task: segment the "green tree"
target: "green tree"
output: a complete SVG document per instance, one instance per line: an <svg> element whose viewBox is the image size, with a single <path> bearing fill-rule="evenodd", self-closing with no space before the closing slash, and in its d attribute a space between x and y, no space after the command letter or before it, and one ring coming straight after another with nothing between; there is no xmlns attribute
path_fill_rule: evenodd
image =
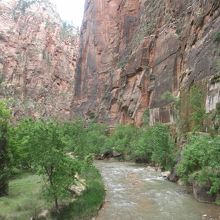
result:
<svg viewBox="0 0 220 220"><path fill-rule="evenodd" d="M71 158L64 154L64 145L62 141L62 131L60 127L57 122L49 121L51 122L40 121L36 121L30 132L29 144L31 145L29 149L31 150L32 161L33 167L37 172L45 177L45 185L44 194L47 200L54 201L55 206L58 211L59 205L59 200L67 198L70 194L68 190L70 186L74 184L75 176L76 172L79 171L79 163L75 158Z"/></svg>
<svg viewBox="0 0 220 220"><path fill-rule="evenodd" d="M64 140L63 138L66 148L66 150L71 151L77 156L81 159L85 159L87 157L91 155L96 155L100 154L101 149L103 146L105 142L106 136L106 127L103 125L96 123L92 122L86 123L80 120L64 123Z"/></svg>
<svg viewBox="0 0 220 220"><path fill-rule="evenodd" d="M8 188L9 168L9 162L8 143L8 127L10 115L10 111L7 107L4 101L0 101L0 196L3 196L8 194Z"/></svg>
<svg viewBox="0 0 220 220"><path fill-rule="evenodd" d="M59 206L59 202L71 195L70 194L69 189L71 185L74 185L75 179L75 174L80 171L80 162L76 159L69 156L64 153L63 133L63 126L60 126L57 122L53 121L46 121L40 120L36 121L30 120L25 120L17 124L15 128L11 129L11 137L10 141L11 145L12 153L15 165L20 168L31 168L31 169L44 177L45 183L43 191L46 199L49 201L53 201L57 210L58 210Z"/></svg>
<svg viewBox="0 0 220 220"><path fill-rule="evenodd" d="M11 126L9 132L9 143L10 149L12 156L12 166L20 170L24 170L31 169L31 149L30 140L31 136L30 133L35 125L34 121L30 119L26 119L19 122L14 126Z"/></svg>
<svg viewBox="0 0 220 220"><path fill-rule="evenodd" d="M151 134L150 141L153 146L152 159L152 161L160 165L162 168L167 169L171 169L174 164L174 154L175 150L174 148L174 144L170 136L169 131L169 130L166 125L158 123L151 128L152 129Z"/></svg>

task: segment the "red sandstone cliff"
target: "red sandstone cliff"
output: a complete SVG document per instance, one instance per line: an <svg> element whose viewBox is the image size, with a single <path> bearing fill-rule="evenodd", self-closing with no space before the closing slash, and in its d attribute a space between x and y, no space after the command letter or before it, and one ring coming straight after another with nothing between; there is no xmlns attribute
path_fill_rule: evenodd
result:
<svg viewBox="0 0 220 220"><path fill-rule="evenodd" d="M24 115L28 116L43 117L55 117L64 119L69 117L70 109L73 93L75 65L77 56L78 40L77 35L70 26L63 24L59 16L54 9L54 6L46 0L34 0L30 1L22 0L5 0L0 2L0 74L1 82L0 93L1 97L12 98L11 103L16 117L20 117Z"/></svg>
<svg viewBox="0 0 220 220"><path fill-rule="evenodd" d="M141 124L144 112L149 111L151 124L156 121L173 122L173 114L172 105L160 97L168 90L178 97L194 83L205 83L206 101L206 112L215 108L215 104L220 101L220 87L219 80L212 80L218 78L219 43L215 39L216 34L220 32L220 0L195 1L189 0L86 0L84 20L81 30L80 52L75 80L75 94L72 104L72 115L82 115L86 117L94 117L113 125L118 122Z"/></svg>

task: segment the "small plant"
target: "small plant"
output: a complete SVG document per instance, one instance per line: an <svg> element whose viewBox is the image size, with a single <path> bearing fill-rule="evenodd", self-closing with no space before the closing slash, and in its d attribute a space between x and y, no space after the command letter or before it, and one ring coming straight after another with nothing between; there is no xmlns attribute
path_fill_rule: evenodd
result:
<svg viewBox="0 0 220 220"><path fill-rule="evenodd" d="M216 33L214 39L214 41L219 43L220 41L220 31Z"/></svg>
<svg viewBox="0 0 220 220"><path fill-rule="evenodd" d="M150 120L150 113L149 109L146 109L143 115L143 125L145 126L149 126Z"/></svg>
<svg viewBox="0 0 220 220"><path fill-rule="evenodd" d="M193 85L190 90L190 95L189 99L191 107L192 113L191 120L193 127L194 131L198 131L203 129L203 123L206 116L206 114L204 104L204 92L199 86Z"/></svg>

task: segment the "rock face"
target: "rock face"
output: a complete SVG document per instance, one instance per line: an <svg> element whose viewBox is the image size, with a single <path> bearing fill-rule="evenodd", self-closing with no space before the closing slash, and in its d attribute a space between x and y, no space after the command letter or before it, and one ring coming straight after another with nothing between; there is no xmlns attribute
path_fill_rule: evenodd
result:
<svg viewBox="0 0 220 220"><path fill-rule="evenodd" d="M172 123L174 119L174 112L172 103L160 97L168 91L177 97L189 89L193 83L205 83L206 101L206 112L211 111L220 100L220 86L218 78L218 70L220 38L220 0L206 0L202 1L180 0L86 0L84 18L80 38L80 51L75 80L75 92L72 104L72 114L87 117L95 117L112 125L119 122L141 125L145 114L149 114L150 124L159 121L166 123Z"/></svg>
<svg viewBox="0 0 220 220"><path fill-rule="evenodd" d="M0 74L1 84L0 93L1 97L12 98L11 103L16 117L28 116L35 117L54 117L64 119L69 117L71 103L73 94L74 76L78 47L78 37L75 30L70 26L63 23L55 10L53 5L47 0L0 0Z"/></svg>

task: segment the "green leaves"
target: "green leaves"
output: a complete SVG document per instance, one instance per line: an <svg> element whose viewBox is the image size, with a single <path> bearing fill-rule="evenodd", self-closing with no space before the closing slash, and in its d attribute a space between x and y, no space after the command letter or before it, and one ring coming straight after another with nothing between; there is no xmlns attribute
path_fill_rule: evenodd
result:
<svg viewBox="0 0 220 220"><path fill-rule="evenodd" d="M79 172L81 164L77 159L71 158L64 153L63 131L63 127L55 121L47 121L39 120L35 121L31 120L25 120L18 123L15 127L11 129L11 136L10 140L11 150L13 155L14 161L14 165L20 168L26 169L28 168L43 176L45 180L44 195L48 201L54 201L57 209L58 207L58 201L68 197L70 194L68 190L69 187L74 184L76 172Z"/></svg>
<svg viewBox="0 0 220 220"><path fill-rule="evenodd" d="M219 185L220 179L220 137L215 137L213 138L208 135L195 135L190 137L188 143L185 147L182 154L182 159L177 167L177 172L180 177L186 182L190 182L193 180L195 180L202 184L209 182L211 183L210 193L217 193L220 189L220 183Z"/></svg>
<svg viewBox="0 0 220 220"><path fill-rule="evenodd" d="M203 123L206 116L205 107L204 108L205 98L204 91L198 86L195 85L191 87L190 91L190 95L189 99L192 111L191 122L192 120L194 131L198 131L202 129L203 127Z"/></svg>
<svg viewBox="0 0 220 220"><path fill-rule="evenodd" d="M87 123L85 123L80 120L76 120L78 121L64 123L63 128L64 135L63 139L65 146L66 151L71 151L80 158L83 159L89 155L91 154L98 155L100 152L106 140L106 127L103 125L96 123L91 122Z"/></svg>
<svg viewBox="0 0 220 220"><path fill-rule="evenodd" d="M0 196L2 195L6 195L8 192L8 188L9 168L10 164L9 162L10 158L9 160L8 143L8 127L10 116L10 111L7 107L4 101L1 100L0 103Z"/></svg>

